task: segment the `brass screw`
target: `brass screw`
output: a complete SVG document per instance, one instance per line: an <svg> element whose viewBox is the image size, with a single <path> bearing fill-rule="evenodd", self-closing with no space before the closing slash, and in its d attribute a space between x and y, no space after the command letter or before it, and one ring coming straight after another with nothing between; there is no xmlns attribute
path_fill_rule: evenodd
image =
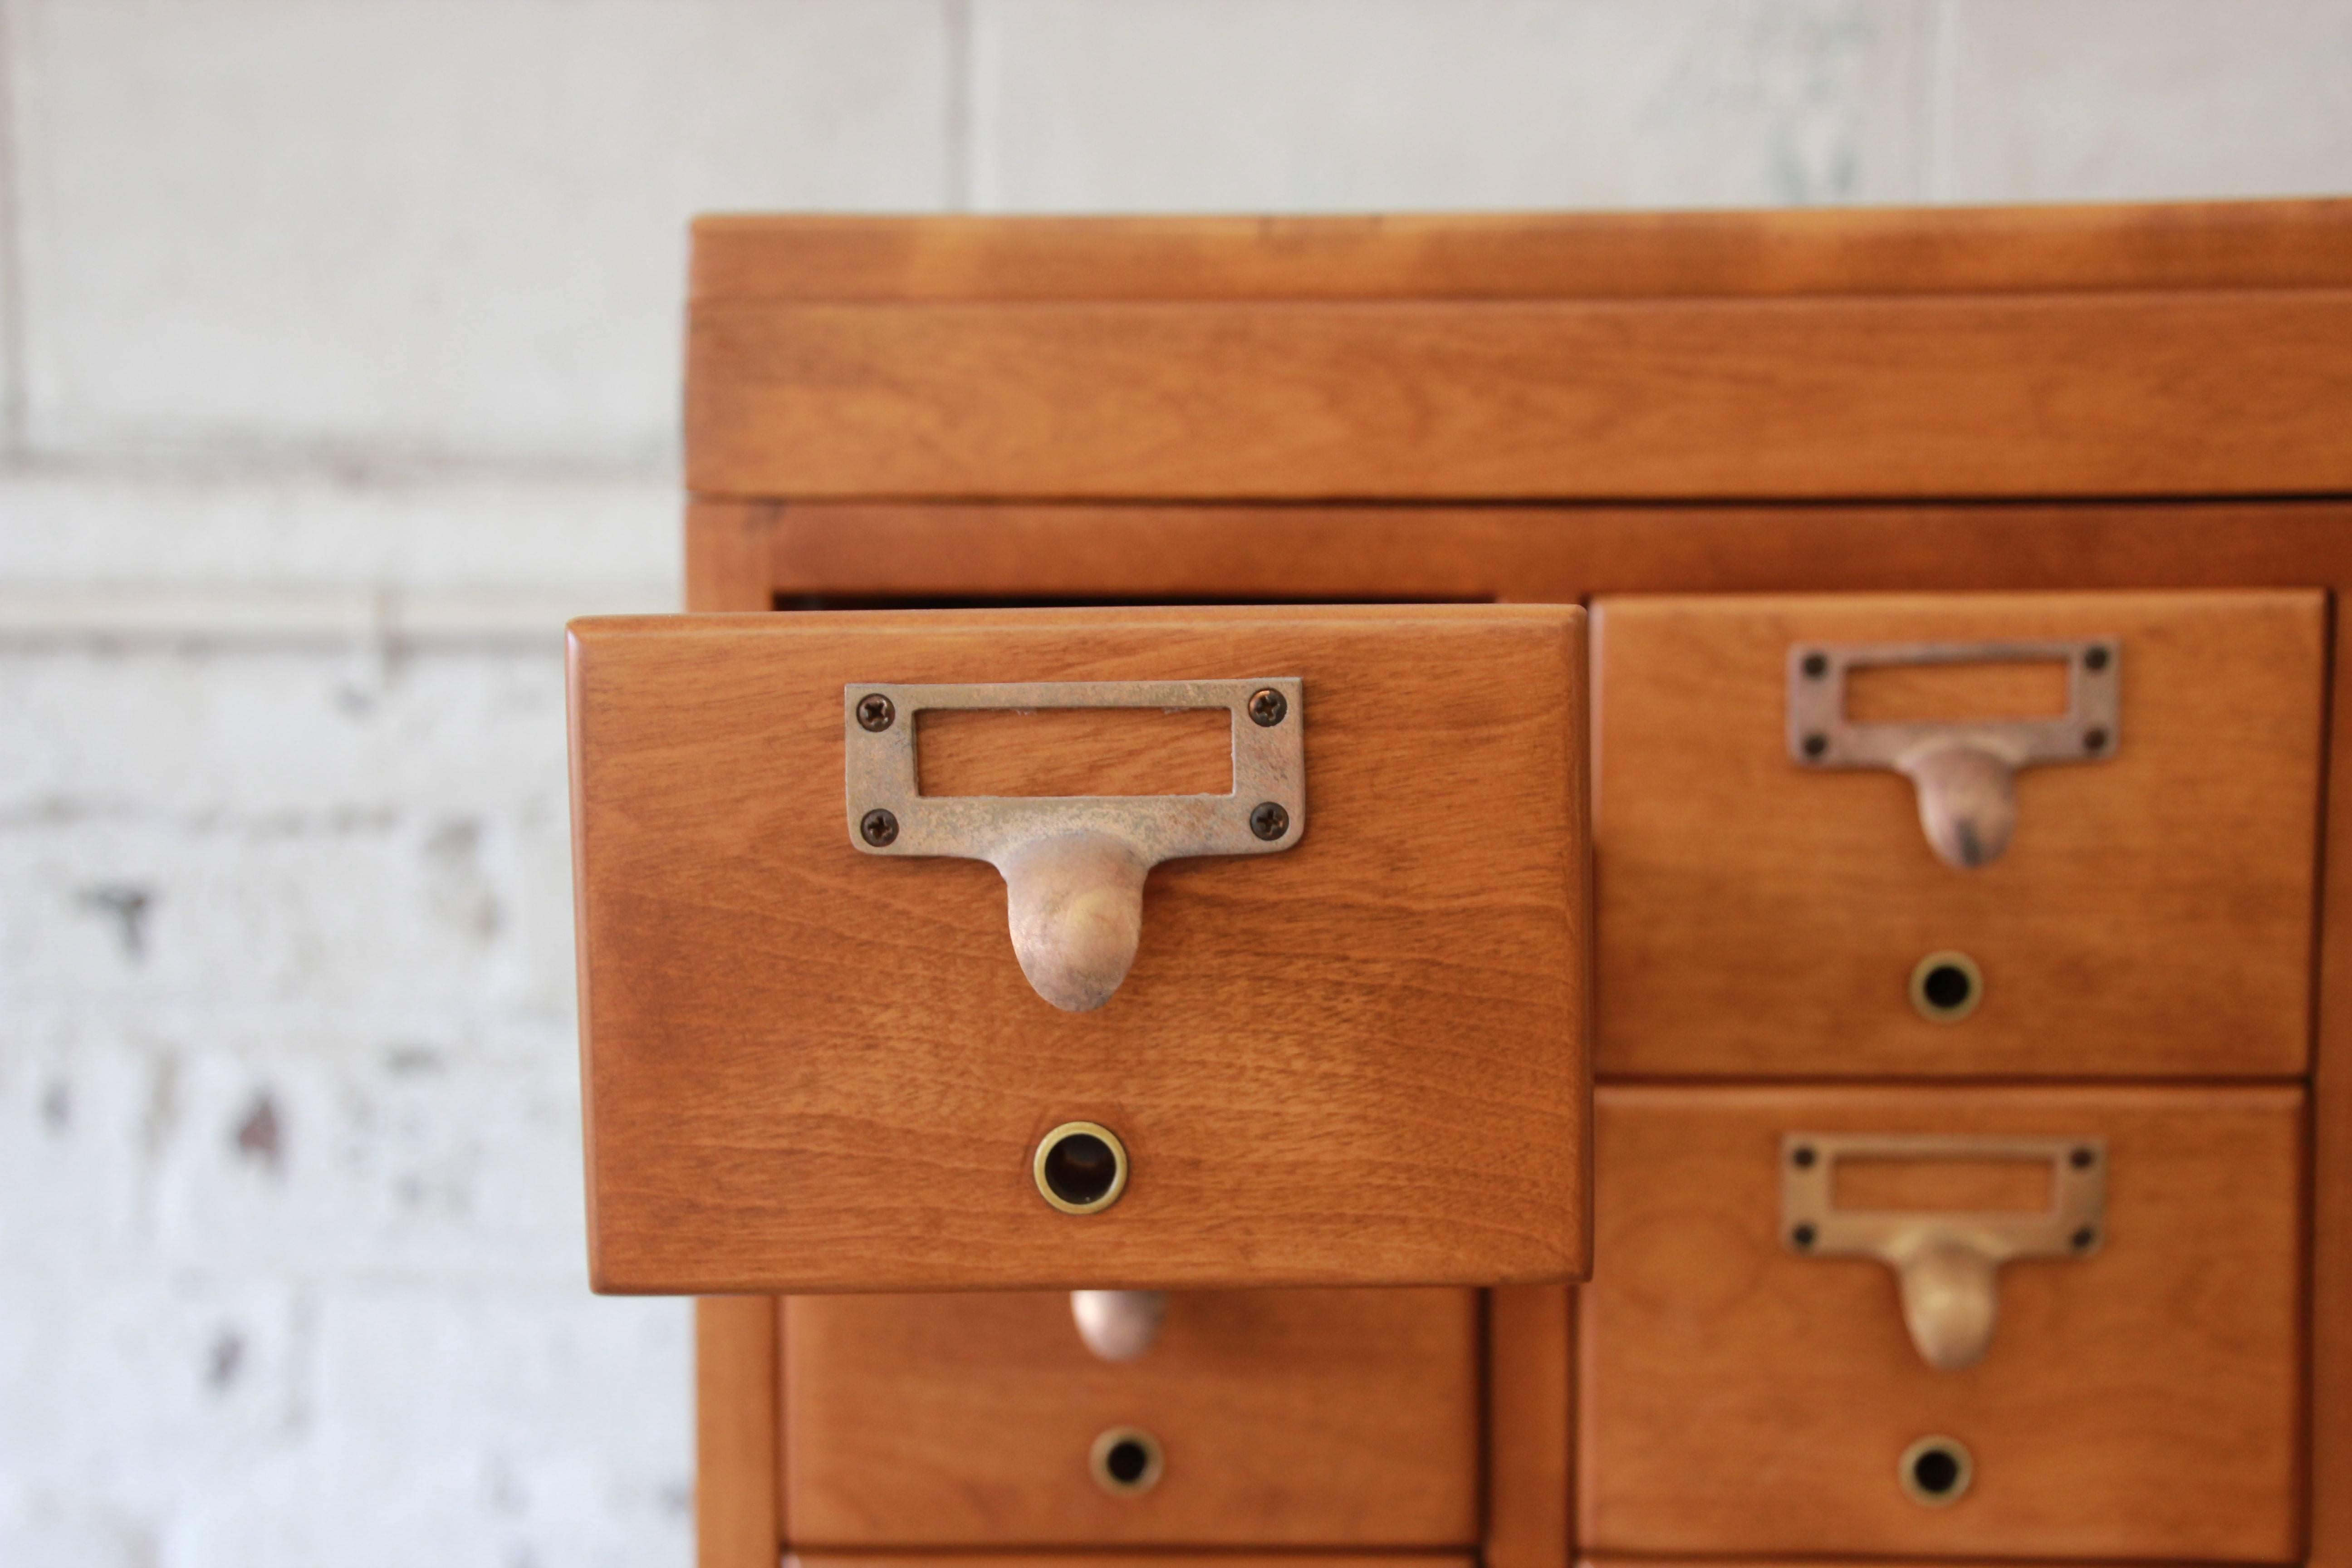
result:
<svg viewBox="0 0 2352 1568"><path fill-rule="evenodd" d="M1249 699L1247 708L1251 719L1261 727L1273 727L1281 723L1286 714L1287 701L1281 692L1269 688L1257 690Z"/></svg>
<svg viewBox="0 0 2352 1568"><path fill-rule="evenodd" d="M877 808L866 813L860 824L861 835L866 843L877 847L887 847L895 841L898 832L898 826L895 816L889 810Z"/></svg>
<svg viewBox="0 0 2352 1568"><path fill-rule="evenodd" d="M1252 831L1260 839L1271 842L1281 839L1288 831L1289 818L1286 809L1277 803L1265 802L1255 806L1250 816L1249 824Z"/></svg>
<svg viewBox="0 0 2352 1568"><path fill-rule="evenodd" d="M880 732L890 728L895 719L895 707L887 697L874 692L860 699L856 710L857 720L862 728L870 732Z"/></svg>

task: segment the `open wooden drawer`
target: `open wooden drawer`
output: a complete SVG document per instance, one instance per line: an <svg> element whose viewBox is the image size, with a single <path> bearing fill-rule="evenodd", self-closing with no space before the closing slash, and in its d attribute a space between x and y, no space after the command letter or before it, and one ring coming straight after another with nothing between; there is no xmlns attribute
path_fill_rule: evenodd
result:
<svg viewBox="0 0 2352 1568"><path fill-rule="evenodd" d="M596 619L572 627L572 773L593 1278L602 1290L688 1292L1486 1283L1581 1278L1587 1265L1587 906L1581 610L1565 606L999 611Z"/></svg>

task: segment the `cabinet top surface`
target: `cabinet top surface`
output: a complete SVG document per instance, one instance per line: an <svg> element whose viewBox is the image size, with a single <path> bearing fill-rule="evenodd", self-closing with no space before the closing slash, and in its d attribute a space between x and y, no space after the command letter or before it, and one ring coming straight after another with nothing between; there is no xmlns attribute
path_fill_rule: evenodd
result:
<svg viewBox="0 0 2352 1568"><path fill-rule="evenodd" d="M2352 198L2134 205L1568 213L1171 216L711 215L695 222L692 293L696 301L1507 298L1608 298L2352 286Z"/></svg>

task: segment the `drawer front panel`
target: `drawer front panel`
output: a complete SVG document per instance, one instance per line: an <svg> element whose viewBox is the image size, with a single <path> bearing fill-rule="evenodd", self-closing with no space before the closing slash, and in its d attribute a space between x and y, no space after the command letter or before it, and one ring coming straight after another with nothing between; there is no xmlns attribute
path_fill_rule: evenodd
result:
<svg viewBox="0 0 2352 1568"><path fill-rule="evenodd" d="M660 617L578 623L572 636L573 779L593 1279L602 1289L707 1293L1003 1288L1466 1285L1582 1277L1587 1096L1583 612L1575 606L1072 610ZM1198 725L1176 722L1170 744L1064 766L1073 722L1206 721L1217 789L1203 790ZM1089 1011L1039 976L1124 931L1132 963ZM1021 859L971 836L1013 819L1041 836ZM1105 853L1107 822L1147 836ZM935 705L977 689L994 695L970 710ZM1230 713L1187 693L1235 690Z"/></svg>
<svg viewBox="0 0 2352 1568"><path fill-rule="evenodd" d="M1478 1302L1470 1290L1299 1290L1173 1294L1152 1348L1125 1363L1101 1361L1080 1342L1066 1294L793 1298L783 1309L784 1502L794 1546L1081 1545L1469 1546L1478 1539ZM1139 1489L1104 1480L1113 1433L1156 1451L1156 1474Z"/></svg>
<svg viewBox="0 0 2352 1568"><path fill-rule="evenodd" d="M1596 1552L2042 1556L2284 1561L2297 1554L2302 1091L2282 1086L2231 1089L1604 1089L1597 1111L1598 1269L1580 1297L1580 1484L1582 1540ZM2012 1260L1997 1268L1990 1341L1980 1360L1954 1371L1930 1365L1893 1267L1872 1257L1806 1255L1790 1234L1782 1183L1810 1153L1809 1133L1828 1140L1915 1138L1921 1158L1877 1158L1836 1176L1838 1215L1875 1207L1951 1232L2017 1220L2016 1172L1994 1152L2038 1139L2076 1141L2105 1167L2084 1253ZM1958 1298L1927 1301L1922 1318L1964 1311Z"/></svg>
<svg viewBox="0 0 2352 1568"><path fill-rule="evenodd" d="M2307 1060L2325 610L2315 593L2189 593L1605 599L1596 614L1599 1068L1623 1075L2294 1075ZM1982 768L1983 752L2027 732L2014 720L2100 748L2095 756ZM1986 800L2008 772L2014 829L2000 846ZM1920 658L1922 649L1959 662L1843 668L1846 658ZM2106 687L2084 698L2071 721L2069 679ZM1893 754L1909 738L1905 771L1853 753ZM2068 648L2101 667L2069 673Z"/></svg>

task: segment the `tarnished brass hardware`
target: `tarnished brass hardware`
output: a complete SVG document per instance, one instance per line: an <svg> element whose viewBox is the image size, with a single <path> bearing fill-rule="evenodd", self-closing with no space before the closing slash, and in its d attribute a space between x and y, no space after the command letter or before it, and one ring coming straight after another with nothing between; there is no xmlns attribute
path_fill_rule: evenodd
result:
<svg viewBox="0 0 2352 1568"><path fill-rule="evenodd" d="M1139 1358L1155 1344L1168 1307L1166 1292L1147 1290L1075 1290L1070 1297L1071 1311L1080 1338L1093 1353L1106 1362L1123 1363Z"/></svg>
<svg viewBox="0 0 2352 1568"><path fill-rule="evenodd" d="M1998 1317L1998 1274L2001 1264L2019 1259L2087 1257L2102 1244L2107 1162L2104 1139L2028 1136L1790 1132L1781 1138L1780 1232L1787 1248L1807 1258L1875 1258L1895 1270L1906 1329L1922 1360L1937 1370L1958 1371L1979 1362L1990 1346ZM2052 1203L2041 1211L1976 1213L1841 1210L1835 1206L1835 1170L1846 1159L1972 1162L2004 1160L2046 1163L2051 1168Z"/></svg>
<svg viewBox="0 0 2352 1568"><path fill-rule="evenodd" d="M1891 768L1913 781L1922 828L1935 853L1949 865L1967 869L1997 859L2011 839L2016 819L2014 773L2031 765L2104 761L2116 753L2119 740L2120 647L2113 638L1968 644L1890 644L1790 647L1788 664L1787 742L1792 760L1808 768ZM1859 722L1844 717L1847 672L1858 667L2063 661L2067 666L2068 710L2057 718L1987 721Z"/></svg>
<svg viewBox="0 0 2352 1568"><path fill-rule="evenodd" d="M1984 981L1980 970L1968 954L1948 949L1926 954L1914 968L1907 987L1914 1007L1929 1021L1948 1024L1958 1023L1975 1012L1984 996Z"/></svg>
<svg viewBox="0 0 2352 1568"><path fill-rule="evenodd" d="M1159 1482L1164 1468L1164 1456L1158 1439L1147 1431L1133 1426L1118 1426L1103 1430L1094 1440L1089 1453L1089 1469L1098 1486L1115 1497L1134 1497L1149 1491Z"/></svg>
<svg viewBox="0 0 2352 1568"><path fill-rule="evenodd" d="M1934 1508L1948 1507L1967 1493L1973 1480L1973 1460L1968 1447L1952 1437L1937 1435L1922 1437L1906 1447L1897 1462L1897 1480L1906 1495L1924 1506Z"/></svg>
<svg viewBox="0 0 2352 1568"><path fill-rule="evenodd" d="M1042 997L1066 1011L1087 1011L1105 1005L1127 976L1140 941L1144 879L1154 866L1171 858L1275 853L1296 847L1306 831L1303 684L1297 677L1242 680L929 685L865 682L845 687L845 807L851 844L868 855L978 858L994 865L1007 883L1009 932L1023 972ZM1227 710L1232 717L1232 794L1213 795L1021 797L927 797L919 795L915 715L927 710L1129 709Z"/></svg>
<svg viewBox="0 0 2352 1568"><path fill-rule="evenodd" d="M1032 1160L1033 1179L1041 1195L1055 1208L1071 1215L1089 1215L1107 1209L1118 1201L1129 1180L1129 1156L1118 1136L1099 1123L1080 1121L1063 1123L1045 1134L1037 1146Z"/></svg>

